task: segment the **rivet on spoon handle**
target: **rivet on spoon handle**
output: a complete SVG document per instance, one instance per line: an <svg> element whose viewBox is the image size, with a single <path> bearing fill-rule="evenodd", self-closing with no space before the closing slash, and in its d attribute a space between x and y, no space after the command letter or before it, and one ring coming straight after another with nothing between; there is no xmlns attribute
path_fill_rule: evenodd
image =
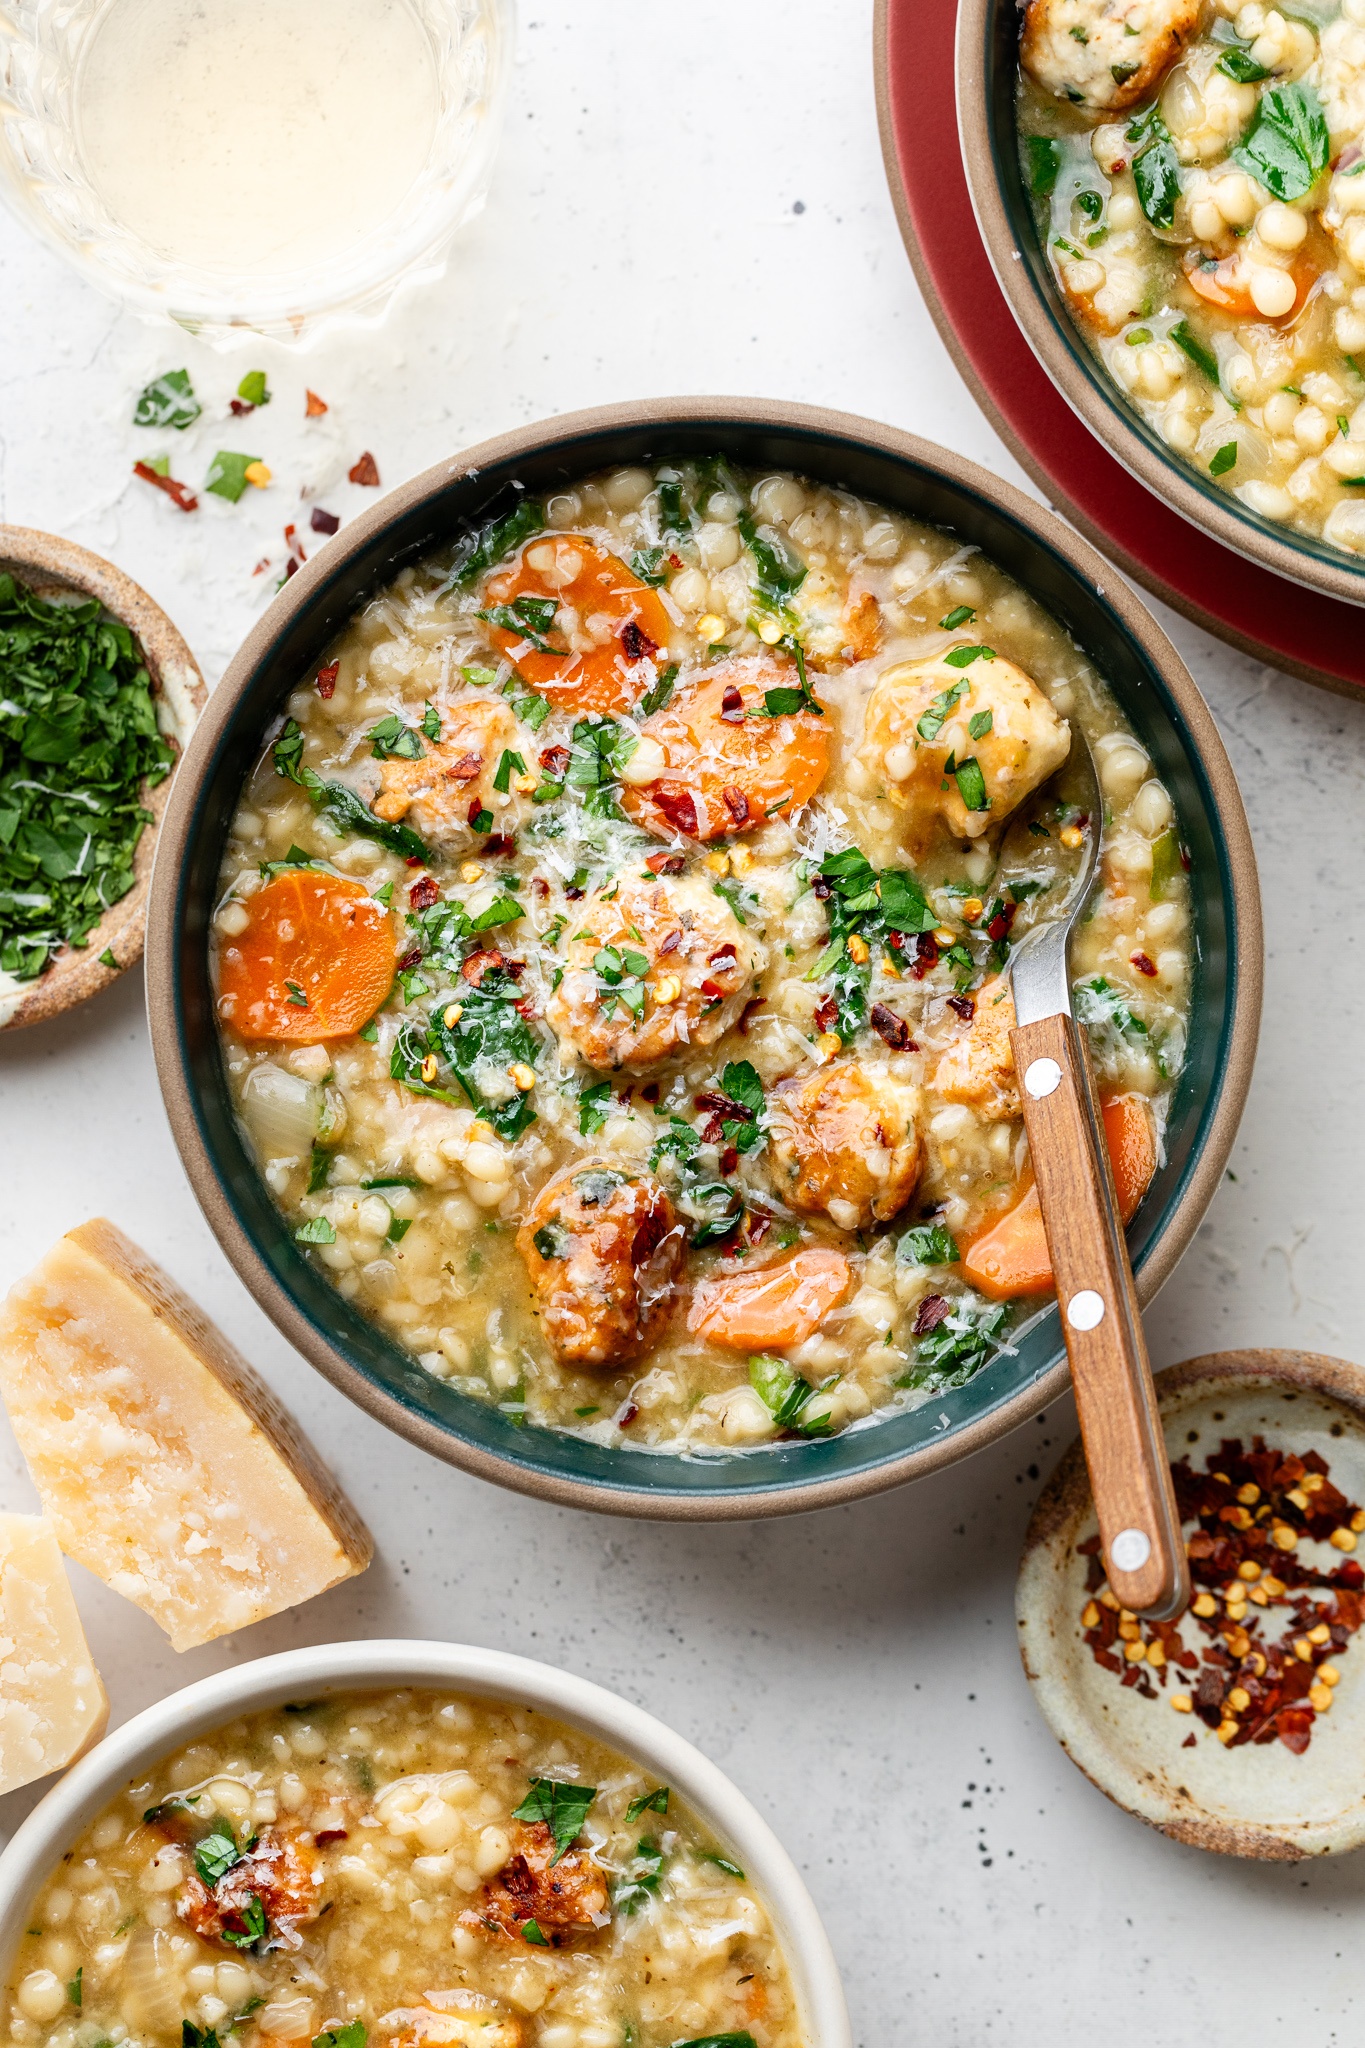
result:
<svg viewBox="0 0 1365 2048"><path fill-rule="evenodd" d="M1057 1014L1020 1025L1011 1034L1016 1070L1022 1078L1023 1108L1110 1585L1124 1607L1155 1619L1173 1619L1189 1601L1188 1571L1127 1250L1119 1218L1086 1055L1077 1026L1069 1015Z"/></svg>

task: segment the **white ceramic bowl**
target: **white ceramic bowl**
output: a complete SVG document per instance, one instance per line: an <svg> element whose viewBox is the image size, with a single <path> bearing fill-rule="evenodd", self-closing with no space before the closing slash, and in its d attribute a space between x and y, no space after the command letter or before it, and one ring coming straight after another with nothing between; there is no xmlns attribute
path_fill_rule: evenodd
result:
<svg viewBox="0 0 1365 2048"><path fill-rule="evenodd" d="M394 1686L444 1688L533 1706L561 1718L626 1755L673 1788L740 1862L769 1911L798 1995L810 2048L853 2048L850 2027L834 1955L811 1899L791 1860L765 1822L731 1782L695 1748L647 1713L597 1685L545 1665L501 1652L444 1642L380 1640L316 1646L254 1661L199 1681L141 1713L99 1744L60 1780L21 1826L0 1858L0 1971L7 1972L35 1894L75 1838L131 1778L182 1745L240 1716L297 1699Z"/></svg>

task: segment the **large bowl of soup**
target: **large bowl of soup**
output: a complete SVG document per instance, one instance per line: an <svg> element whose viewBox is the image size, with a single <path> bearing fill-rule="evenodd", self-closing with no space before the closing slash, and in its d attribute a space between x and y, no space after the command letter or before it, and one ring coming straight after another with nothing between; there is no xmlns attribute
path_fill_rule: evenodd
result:
<svg viewBox="0 0 1365 2048"><path fill-rule="evenodd" d="M213 1675L144 1711L75 1765L22 1825L0 1858L0 1923L6 2036L26 2048L62 2048L84 2038L253 2047L320 2041L334 2048L675 2048L850 2048L849 2024L831 1947L800 1876L763 1820L715 1765L648 1714L592 1683L506 1653L434 1642L377 1641L304 1648Z"/></svg>
<svg viewBox="0 0 1365 2048"><path fill-rule="evenodd" d="M964 165L979 224L1000 285L1027 339L1066 399L1124 465L1180 513L1244 556L1283 576L1353 603L1365 603L1365 13L1361 0L1320 0L1286 11L1254 0L964 0L957 17L957 93Z"/></svg>
<svg viewBox="0 0 1365 2048"><path fill-rule="evenodd" d="M1066 1370L1009 1048L1011 950L1058 909L1097 832L1103 876L1070 961L1140 1288L1149 1299L1187 1243L1221 1173L1247 1087L1261 987L1259 902L1242 804L1210 716L1169 642L1114 574L1065 527L981 470L872 422L755 401L691 400L616 408L526 428L425 473L353 525L286 587L221 682L178 784L156 877L148 984L159 1076L189 1178L230 1260L287 1337L370 1413L453 1463L552 1498L634 1514L741 1516L849 1499L950 1461L1034 1413ZM1088 739L1105 798L1097 816L1076 758L1075 728Z"/></svg>

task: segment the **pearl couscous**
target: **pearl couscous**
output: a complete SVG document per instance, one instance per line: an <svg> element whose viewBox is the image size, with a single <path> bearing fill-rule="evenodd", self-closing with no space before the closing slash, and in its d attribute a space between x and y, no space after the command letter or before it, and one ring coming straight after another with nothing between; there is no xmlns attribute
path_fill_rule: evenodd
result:
<svg viewBox="0 0 1365 2048"><path fill-rule="evenodd" d="M756 1888L667 1788L597 1742L526 1707L412 1691L304 1703L246 1717L182 1750L125 1790L78 1839L33 1904L6 1988L6 2036L18 2048L156 2048L551 2048L701 2048L718 2036L740 2048L805 2048L806 2038L785 1962Z"/></svg>
<svg viewBox="0 0 1365 2048"><path fill-rule="evenodd" d="M1184 1047L1194 965L1188 880L1172 798L1091 662L1037 603L978 552L919 522L788 474L742 475L720 461L620 469L514 510L399 577L339 634L321 670L300 680L245 787L227 846L213 936L223 1059L248 1145L303 1254L432 1375L524 1422L657 1451L714 1453L868 1424L984 1366L1052 1288L1009 1049L1011 948L1037 920L1056 916L1093 833L1102 834L1100 885L1072 947L1077 1009L1089 1029L1121 1200L1131 1214L1152 1176ZM1104 818L1091 817L1069 776L1070 720L1088 733L1104 793Z"/></svg>

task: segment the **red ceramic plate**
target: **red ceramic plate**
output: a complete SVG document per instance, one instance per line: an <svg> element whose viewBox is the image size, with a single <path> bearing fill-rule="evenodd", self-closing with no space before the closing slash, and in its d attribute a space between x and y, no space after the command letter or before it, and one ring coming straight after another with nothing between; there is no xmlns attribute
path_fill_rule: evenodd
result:
<svg viewBox="0 0 1365 2048"><path fill-rule="evenodd" d="M1000 435L1056 507L1134 579L1207 630L1264 661L1347 695L1365 691L1365 610L1295 585L1243 559L1170 510L1108 454L1055 388L1015 323L979 236L962 168L957 127L954 66L955 7L950 0L877 0L876 55L879 115L886 168L903 235L926 301L953 359Z"/></svg>

